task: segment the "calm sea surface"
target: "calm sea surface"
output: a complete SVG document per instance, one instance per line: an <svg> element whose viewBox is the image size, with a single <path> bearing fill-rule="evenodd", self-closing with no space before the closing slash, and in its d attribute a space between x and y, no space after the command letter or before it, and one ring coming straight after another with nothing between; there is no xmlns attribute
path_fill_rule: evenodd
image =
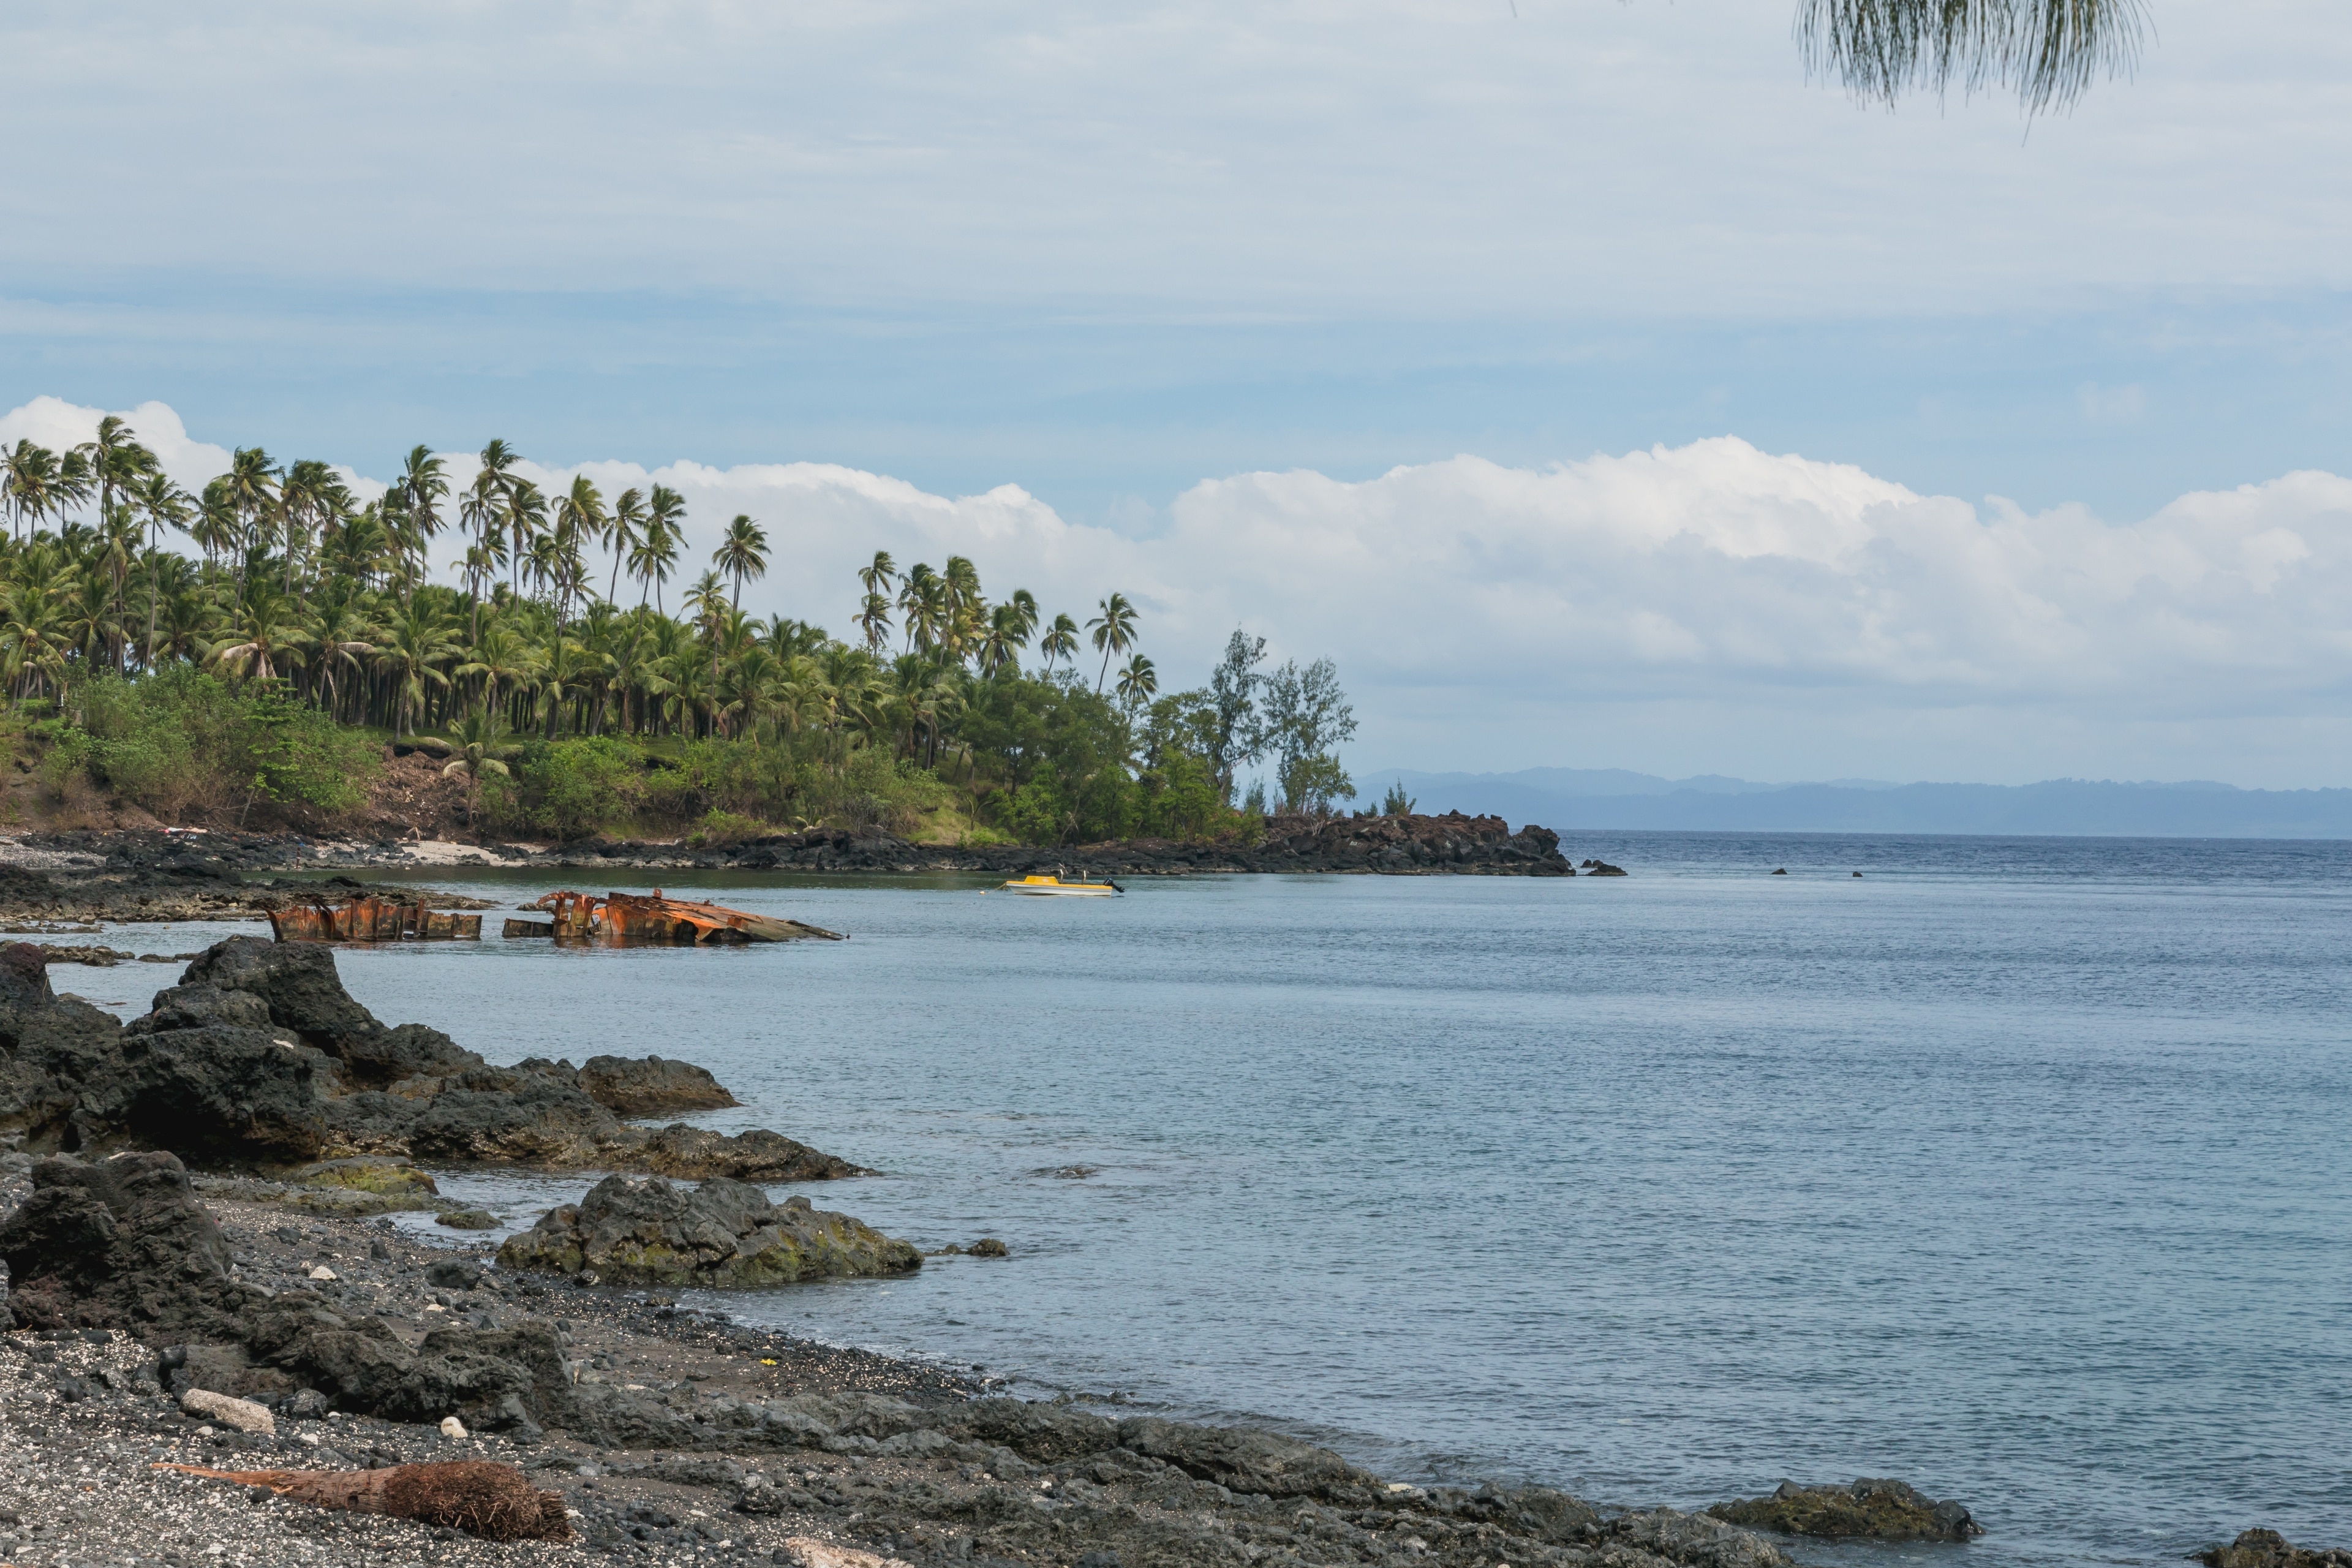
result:
<svg viewBox="0 0 2352 1568"><path fill-rule="evenodd" d="M1001 1236L1010 1260L939 1259L910 1281L840 1283L726 1300L732 1311L823 1339L986 1367L1033 1397L1066 1390L1191 1416L1251 1418L1315 1436L1396 1479L1533 1478L1608 1502L1696 1505L1800 1480L1891 1475L1970 1504L1991 1533L1974 1546L1845 1556L2158 1563L2258 1521L2320 1545L2352 1534L2352 845L1588 834L1570 847L1627 866L1627 879L1140 879L1116 902L982 897L978 881L707 878L672 882L854 933L847 943L717 951L578 951L519 941L343 952L349 987L386 1021L427 1021L493 1059L655 1051L709 1065L746 1103L710 1126L768 1125L887 1173L810 1194L926 1247ZM584 1182L456 1179L522 1223ZM517 902L555 878L442 880ZM138 978L116 969L79 984L139 1010Z"/></svg>

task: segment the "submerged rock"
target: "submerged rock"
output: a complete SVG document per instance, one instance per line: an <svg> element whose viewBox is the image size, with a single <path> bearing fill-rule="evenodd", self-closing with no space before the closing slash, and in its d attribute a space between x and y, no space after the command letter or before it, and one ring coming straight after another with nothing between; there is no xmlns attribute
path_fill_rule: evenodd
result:
<svg viewBox="0 0 2352 1568"><path fill-rule="evenodd" d="M1965 1506L1955 1500L1935 1501L1900 1480L1864 1478L1844 1486L1801 1487L1785 1480L1771 1496L1717 1504L1706 1511L1714 1518L1738 1525L1790 1534L1835 1539L1853 1538L1964 1542L1984 1533Z"/></svg>
<svg viewBox="0 0 2352 1568"><path fill-rule="evenodd" d="M272 1174L300 1166L305 1184L341 1165L353 1173L336 1184L386 1194L367 1173L410 1159L643 1171L691 1180L724 1176L776 1183L866 1174L862 1168L768 1131L726 1135L678 1124L656 1130L629 1124L588 1090L568 1064L532 1061L500 1068L425 1026L385 1026L342 989L329 948L237 936L205 951L145 1016L124 1026L101 1010L53 994L39 950L19 943L0 951L0 1134L16 1133L36 1152L166 1148L206 1167ZM678 1062L599 1058L589 1080L631 1104L731 1097L705 1072Z"/></svg>
<svg viewBox="0 0 2352 1568"><path fill-rule="evenodd" d="M2291 1544L2278 1531L2256 1527L2242 1532L2229 1546L2211 1545L2192 1555L2190 1560L2203 1563L2208 1568L2352 1568L2352 1551L2342 1549L2308 1549Z"/></svg>
<svg viewBox="0 0 2352 1568"><path fill-rule="evenodd" d="M804 1196L776 1205L759 1188L733 1180L709 1180L691 1192L658 1176L638 1181L614 1175L599 1184L577 1205L562 1205L542 1217L532 1229L509 1238L499 1253L503 1266L572 1275L587 1268L605 1283L721 1288L759 1288L818 1278L898 1273L919 1268L920 1255L911 1244L890 1238L845 1214L814 1210Z"/></svg>

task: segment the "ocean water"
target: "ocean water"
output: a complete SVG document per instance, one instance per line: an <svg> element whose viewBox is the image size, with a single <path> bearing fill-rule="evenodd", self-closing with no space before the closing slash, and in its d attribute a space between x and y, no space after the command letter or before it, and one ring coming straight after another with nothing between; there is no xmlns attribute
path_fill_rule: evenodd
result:
<svg viewBox="0 0 2352 1568"><path fill-rule="evenodd" d="M985 1368L1030 1397L1065 1392L1191 1417L1250 1419L1311 1436L1398 1479L1536 1479L1608 1503L1696 1505L1801 1481L1893 1475L1970 1505L1990 1533L1969 1547L1801 1552L1813 1561L1951 1557L2005 1563L2163 1563L2257 1522L2317 1545L2352 1540L2352 844L1583 835L1570 848L1627 867L1627 879L1278 878L1137 880L1118 901L983 897L982 881L711 876L671 884L851 932L849 942L716 951L555 949L543 942L344 950L350 989L387 1021L427 1021L494 1059L655 1051L709 1066L746 1103L708 1125L768 1125L886 1173L808 1192L926 1247L1000 1236L1010 1259L940 1258L909 1280L831 1284L725 1300L729 1310L818 1338ZM523 1224L583 1180L455 1177ZM473 875L452 885L519 902L559 879Z"/></svg>

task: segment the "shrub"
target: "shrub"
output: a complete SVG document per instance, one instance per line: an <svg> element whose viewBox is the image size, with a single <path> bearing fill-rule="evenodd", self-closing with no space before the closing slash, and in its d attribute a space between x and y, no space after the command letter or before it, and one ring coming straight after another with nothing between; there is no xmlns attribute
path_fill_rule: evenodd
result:
<svg viewBox="0 0 2352 1568"><path fill-rule="evenodd" d="M73 689L63 714L30 726L34 738L44 744L43 780L61 801L85 784L97 784L166 820L178 821L195 810L225 810L259 800L333 814L360 805L380 758L372 741L293 699L278 682L257 682L239 689L188 667L173 667L134 680L103 671Z"/></svg>
<svg viewBox="0 0 2352 1568"><path fill-rule="evenodd" d="M770 825L756 817L713 809L699 821L688 837L688 843L697 848L730 846L763 837L773 831Z"/></svg>
<svg viewBox="0 0 2352 1568"><path fill-rule="evenodd" d="M555 742L537 740L525 743L507 787L491 789L492 780L484 780L484 815L503 826L541 830L566 842L627 824L634 818L647 795L647 783L635 749L616 739L601 737Z"/></svg>

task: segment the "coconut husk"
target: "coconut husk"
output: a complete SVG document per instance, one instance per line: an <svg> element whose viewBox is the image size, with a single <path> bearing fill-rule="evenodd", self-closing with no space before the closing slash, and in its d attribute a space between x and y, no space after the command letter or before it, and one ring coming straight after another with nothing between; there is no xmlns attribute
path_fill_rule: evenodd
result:
<svg viewBox="0 0 2352 1568"><path fill-rule="evenodd" d="M232 1472L170 1463L153 1467L268 1489L278 1495L320 1507L401 1518L432 1525L446 1525L488 1541L571 1541L572 1535L563 1498L531 1487L515 1465L476 1460L394 1466L359 1471L268 1470Z"/></svg>

